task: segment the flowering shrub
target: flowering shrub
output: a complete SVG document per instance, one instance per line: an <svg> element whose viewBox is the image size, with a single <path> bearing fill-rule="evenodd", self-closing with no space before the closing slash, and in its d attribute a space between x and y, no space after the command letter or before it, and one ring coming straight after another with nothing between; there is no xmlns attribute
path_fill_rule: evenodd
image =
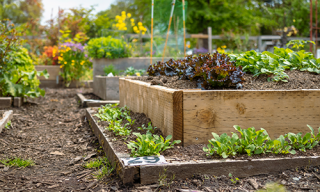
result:
<svg viewBox="0 0 320 192"><path fill-rule="evenodd" d="M131 16L130 12L129 14L128 12L127 15L125 11L123 11L121 12L121 16L119 15L117 15L115 19L116 19L117 23L112 26L118 30L123 31L127 31L128 29L127 25L128 27L129 25L127 19L131 18L130 21L130 24L134 32L138 34L140 33L145 34L145 32L148 30L141 24L143 23L139 22L137 24L138 26L135 25L135 21L133 17L132 19Z"/></svg>
<svg viewBox="0 0 320 192"><path fill-rule="evenodd" d="M60 54L59 58L58 58L61 65L60 68L63 68L63 72L61 74L67 87L70 85L71 81L76 80L80 80L80 78L84 76L88 70L92 67L92 64L84 50L84 46L79 43L68 42L61 45L59 53Z"/></svg>
<svg viewBox="0 0 320 192"><path fill-rule="evenodd" d="M58 57L59 53L58 48L57 46L45 46L44 49L44 51L41 57L41 58L43 62L43 64L48 65L57 65L58 63Z"/></svg>

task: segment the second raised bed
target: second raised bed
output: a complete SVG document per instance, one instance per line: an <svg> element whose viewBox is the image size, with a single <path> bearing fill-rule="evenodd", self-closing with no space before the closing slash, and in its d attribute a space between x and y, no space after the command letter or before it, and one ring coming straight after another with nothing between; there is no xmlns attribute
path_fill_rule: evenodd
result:
<svg viewBox="0 0 320 192"><path fill-rule="evenodd" d="M320 126L320 90L215 90L184 90L172 89L161 86L153 86L149 83L141 81L119 78L120 100L120 106L128 106L131 111L145 113L151 120L154 126L158 126L165 135L173 135L173 139L180 139L185 147L192 144L206 144L212 137L212 132L220 134L225 133L236 132L232 125L238 125L242 128L254 127L258 129L262 128L266 129L270 136L274 138L289 132L310 132L307 124L316 129Z"/></svg>

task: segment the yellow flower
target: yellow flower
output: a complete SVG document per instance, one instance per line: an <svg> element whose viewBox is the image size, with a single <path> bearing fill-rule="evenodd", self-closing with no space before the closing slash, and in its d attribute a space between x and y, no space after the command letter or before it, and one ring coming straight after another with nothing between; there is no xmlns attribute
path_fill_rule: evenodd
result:
<svg viewBox="0 0 320 192"><path fill-rule="evenodd" d="M134 26L133 29L134 31L138 30L137 26Z"/></svg>
<svg viewBox="0 0 320 192"><path fill-rule="evenodd" d="M226 45L221 46L222 49L225 49L226 47Z"/></svg>
<svg viewBox="0 0 320 192"><path fill-rule="evenodd" d="M63 56L63 54L62 52L60 56Z"/></svg>
<svg viewBox="0 0 320 192"><path fill-rule="evenodd" d="M75 62L73 59L72 62Z"/></svg>
<svg viewBox="0 0 320 192"><path fill-rule="evenodd" d="M127 30L127 27L124 27L123 30Z"/></svg>
<svg viewBox="0 0 320 192"><path fill-rule="evenodd" d="M74 63L72 63L72 66L74 66Z"/></svg>
<svg viewBox="0 0 320 192"><path fill-rule="evenodd" d="M134 19L132 18L129 20L132 22L134 22Z"/></svg>
<svg viewBox="0 0 320 192"><path fill-rule="evenodd" d="M122 11L121 14L124 15L127 13L124 11Z"/></svg>
<svg viewBox="0 0 320 192"><path fill-rule="evenodd" d="M58 57L58 60L63 60L63 58L62 57Z"/></svg>
<svg viewBox="0 0 320 192"><path fill-rule="evenodd" d="M116 20L118 20L122 18L118 15L116 15Z"/></svg>
<svg viewBox="0 0 320 192"><path fill-rule="evenodd" d="M137 76L141 76L140 73L136 73Z"/></svg>
<svg viewBox="0 0 320 192"><path fill-rule="evenodd" d="M131 16L131 14L129 13L127 13L127 17L130 18Z"/></svg>
<svg viewBox="0 0 320 192"><path fill-rule="evenodd" d="M63 65L61 65L60 68L63 68Z"/></svg>
<svg viewBox="0 0 320 192"><path fill-rule="evenodd" d="M143 31L142 34L143 35L146 33Z"/></svg>
<svg viewBox="0 0 320 192"><path fill-rule="evenodd" d="M67 62L64 62L64 64L67 64Z"/></svg>
<svg viewBox="0 0 320 192"><path fill-rule="evenodd" d="M142 26L142 22L138 22L138 26Z"/></svg>

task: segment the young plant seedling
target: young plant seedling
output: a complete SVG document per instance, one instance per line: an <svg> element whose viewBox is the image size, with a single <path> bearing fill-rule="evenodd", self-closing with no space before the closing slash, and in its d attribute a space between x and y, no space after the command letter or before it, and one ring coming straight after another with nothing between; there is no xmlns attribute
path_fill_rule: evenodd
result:
<svg viewBox="0 0 320 192"><path fill-rule="evenodd" d="M5 126L6 129L11 129L9 128L11 125L11 121L8 121Z"/></svg>
<svg viewBox="0 0 320 192"><path fill-rule="evenodd" d="M158 127L154 127L150 124L152 123L150 122L148 123L148 127L145 127L144 123L142 126L143 127L138 127L139 130L147 130L153 134L155 131L155 129Z"/></svg>
<svg viewBox="0 0 320 192"><path fill-rule="evenodd" d="M234 184L236 184L239 180L239 178L234 178L231 173L229 173L230 181Z"/></svg>

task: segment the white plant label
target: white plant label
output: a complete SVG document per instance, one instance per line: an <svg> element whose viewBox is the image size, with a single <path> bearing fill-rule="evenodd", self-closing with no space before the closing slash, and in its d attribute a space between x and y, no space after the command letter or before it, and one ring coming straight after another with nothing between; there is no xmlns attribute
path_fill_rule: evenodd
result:
<svg viewBox="0 0 320 192"><path fill-rule="evenodd" d="M138 157L122 158L120 159L124 162L125 166L129 166L144 165L164 164L168 164L167 163L165 159L164 156L160 155L162 156L152 156Z"/></svg>

